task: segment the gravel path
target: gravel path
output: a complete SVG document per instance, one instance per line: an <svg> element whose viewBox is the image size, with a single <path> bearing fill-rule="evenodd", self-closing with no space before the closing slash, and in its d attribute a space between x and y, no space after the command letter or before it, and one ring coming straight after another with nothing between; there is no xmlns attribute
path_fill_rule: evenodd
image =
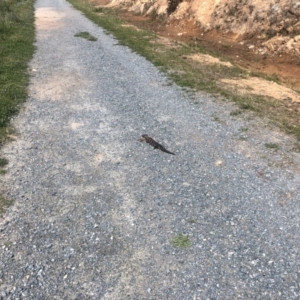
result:
<svg viewBox="0 0 300 300"><path fill-rule="evenodd" d="M300 249L299 154L292 152L293 142L292 138L266 126L264 120L258 120L249 113L233 117L229 113L236 108L228 102L215 100L204 94L198 94L194 100L190 99L176 85L168 86L166 78L146 60L122 46L75 10L64 0L36 0L37 26L37 50L30 66L32 74L29 98L21 114L13 121L19 134L17 139L2 149L3 155L9 159L8 173L1 177L3 193L15 203L7 212L0 225L0 299L159 299L299 299ZM142 133L147 133L177 155L169 155L137 141ZM170 241L181 234L188 236L192 246L185 249L173 247ZM80 31L87 31L99 39L95 43L73 36ZM277 151L265 147L265 143L277 143L281 148Z"/></svg>

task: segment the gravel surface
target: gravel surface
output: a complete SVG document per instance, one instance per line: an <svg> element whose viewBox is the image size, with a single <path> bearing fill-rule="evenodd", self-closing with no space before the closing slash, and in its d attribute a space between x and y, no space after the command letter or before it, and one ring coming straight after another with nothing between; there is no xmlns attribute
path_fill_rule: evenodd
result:
<svg viewBox="0 0 300 300"><path fill-rule="evenodd" d="M37 0L37 50L30 66L31 72L30 96L21 114L13 121L19 136L2 149L2 154L10 161L7 174L1 177L3 193L15 203L7 212L0 225L0 299L171 299L299 299L300 246L299 155L292 151L293 139L267 126L267 120L258 120L251 113L229 116L235 105L198 93L192 100L176 85L169 86L167 78L143 58L133 53L84 17L64 0ZM177 155L169 155L137 140L145 132ZM183 249L172 246L171 240L181 234L188 236L191 246ZM73 35L81 31L87 31L99 39L94 43ZM277 151L266 147L265 143L276 143L281 148Z"/></svg>

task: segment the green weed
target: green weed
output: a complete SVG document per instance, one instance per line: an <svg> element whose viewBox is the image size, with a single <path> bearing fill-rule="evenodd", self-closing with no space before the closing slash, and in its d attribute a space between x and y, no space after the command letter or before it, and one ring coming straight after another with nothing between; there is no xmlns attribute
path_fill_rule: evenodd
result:
<svg viewBox="0 0 300 300"><path fill-rule="evenodd" d="M103 12L103 8L101 7L96 7L94 11L98 13L102 13Z"/></svg>
<svg viewBox="0 0 300 300"><path fill-rule="evenodd" d="M226 124L226 122L222 119L217 116L215 116L213 117L214 121L215 121L221 124Z"/></svg>
<svg viewBox="0 0 300 300"><path fill-rule="evenodd" d="M188 223L192 224L196 224L196 221L194 219L190 219L189 221L188 219Z"/></svg>
<svg viewBox="0 0 300 300"><path fill-rule="evenodd" d="M240 108L243 109L251 109L249 110L253 109L251 105L249 103L241 102L239 105Z"/></svg>
<svg viewBox="0 0 300 300"><path fill-rule="evenodd" d="M251 71L249 75L255 77L257 77L262 78L266 80L271 81L278 83L280 83L280 80L277 74L268 75L264 73L260 72L255 72Z"/></svg>
<svg viewBox="0 0 300 300"><path fill-rule="evenodd" d="M191 246L191 242L188 236L180 234L174 237L170 240L171 245L176 248L183 248L181 249L187 248Z"/></svg>
<svg viewBox="0 0 300 300"><path fill-rule="evenodd" d="M2 175L6 174L6 170L2 169L2 168L8 164L8 160L4 158L0 158L0 175Z"/></svg>
<svg viewBox="0 0 300 300"><path fill-rule="evenodd" d="M274 143L265 143L265 147L271 149L278 150L280 148L278 144Z"/></svg>
<svg viewBox="0 0 300 300"><path fill-rule="evenodd" d="M248 132L249 130L249 128L245 127L241 127L240 130L242 132Z"/></svg>
<svg viewBox="0 0 300 300"><path fill-rule="evenodd" d="M4 213L7 208L12 204L12 201L8 200L1 196L0 197L0 216Z"/></svg>
<svg viewBox="0 0 300 300"><path fill-rule="evenodd" d="M3 167L7 165L8 164L8 160L4 158L0 158L0 167Z"/></svg>
<svg viewBox="0 0 300 300"><path fill-rule="evenodd" d="M97 38L93 36L88 32L80 32L74 35L76 37L80 37L88 40L89 41L97 41Z"/></svg>
<svg viewBox="0 0 300 300"><path fill-rule="evenodd" d="M237 116L241 114L242 114L242 110L238 109L230 112L230 116Z"/></svg>

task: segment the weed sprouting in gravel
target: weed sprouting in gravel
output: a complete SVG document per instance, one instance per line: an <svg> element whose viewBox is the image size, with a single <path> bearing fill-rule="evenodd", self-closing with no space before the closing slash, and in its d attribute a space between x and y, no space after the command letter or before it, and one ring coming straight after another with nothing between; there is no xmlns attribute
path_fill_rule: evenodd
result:
<svg viewBox="0 0 300 300"><path fill-rule="evenodd" d="M93 36L88 32L84 31L86 32L79 32L73 36L78 37L80 37L88 40L89 41L97 41L97 38Z"/></svg>
<svg viewBox="0 0 300 300"><path fill-rule="evenodd" d="M8 160L4 158L0 158L0 167L3 167L7 165L8 164Z"/></svg>
<svg viewBox="0 0 300 300"><path fill-rule="evenodd" d="M265 147L271 149L278 150L280 148L278 144L274 143L265 143Z"/></svg>
<svg viewBox="0 0 300 300"><path fill-rule="evenodd" d="M249 130L249 128L245 127L241 127L240 130L242 132L248 132Z"/></svg>
<svg viewBox="0 0 300 300"><path fill-rule="evenodd" d="M8 164L8 160L4 158L0 158L0 175L2 175L6 174L6 170L2 169L2 168Z"/></svg>
<svg viewBox="0 0 300 300"><path fill-rule="evenodd" d="M238 109L230 112L230 116L237 116L241 114L242 114L242 110Z"/></svg>
<svg viewBox="0 0 300 300"><path fill-rule="evenodd" d="M254 108L248 103L242 102L239 104L239 107L242 109L246 109L244 110L249 109L250 110Z"/></svg>
<svg viewBox="0 0 300 300"><path fill-rule="evenodd" d="M2 196L0 196L0 216L4 213L8 206L10 206L12 203L12 201L6 199Z"/></svg>
<svg viewBox="0 0 300 300"><path fill-rule="evenodd" d="M176 248L180 248L184 249L189 247L191 246L191 242L188 236L186 235L180 234L174 237L170 240L171 245Z"/></svg>
<svg viewBox="0 0 300 300"><path fill-rule="evenodd" d="M173 82L171 81L167 81L167 82L162 85L164 86L172 86Z"/></svg>
<svg viewBox="0 0 300 300"><path fill-rule="evenodd" d="M226 122L224 120L217 116L213 116L214 121L215 121L221 124L226 124Z"/></svg>
<svg viewBox="0 0 300 300"><path fill-rule="evenodd" d="M189 221L188 219L188 223L192 224L196 224L196 221L194 219L190 219Z"/></svg>

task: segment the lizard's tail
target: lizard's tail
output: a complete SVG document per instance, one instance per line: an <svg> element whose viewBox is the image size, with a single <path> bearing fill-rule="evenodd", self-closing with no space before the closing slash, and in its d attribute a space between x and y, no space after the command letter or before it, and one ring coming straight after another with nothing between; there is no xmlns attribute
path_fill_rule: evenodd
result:
<svg viewBox="0 0 300 300"><path fill-rule="evenodd" d="M176 155L176 154L169 151L164 148L160 150L162 150L162 151L172 155Z"/></svg>

